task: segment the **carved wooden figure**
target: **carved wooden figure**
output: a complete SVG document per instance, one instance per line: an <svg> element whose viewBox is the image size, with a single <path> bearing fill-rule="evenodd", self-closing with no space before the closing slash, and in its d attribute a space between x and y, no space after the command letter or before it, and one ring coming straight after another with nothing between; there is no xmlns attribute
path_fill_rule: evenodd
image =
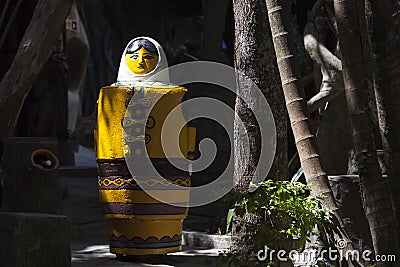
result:
<svg viewBox="0 0 400 267"><path fill-rule="evenodd" d="M195 148L195 129L187 127L180 106L186 88L169 84L169 73L161 71L168 67L166 56L161 46L151 38L139 37L129 42L122 56L117 82L101 89L98 102L97 126L95 132L99 191L104 213L109 223L110 251L118 255L138 255L163 254L181 250L182 223L188 212L190 177L188 172L175 168L167 159L182 160ZM178 110L173 117L174 124L183 126L178 137L174 137L178 142L177 149L170 150L167 158L164 148L174 142L162 140L162 128L168 114L177 106ZM141 168L147 159L163 178L162 180L155 179L154 173L150 171L151 167ZM163 199L168 199L168 204L152 197L152 193L161 194ZM170 185L182 186L180 191ZM170 203L180 204L174 206ZM146 190L141 189L145 186Z"/></svg>

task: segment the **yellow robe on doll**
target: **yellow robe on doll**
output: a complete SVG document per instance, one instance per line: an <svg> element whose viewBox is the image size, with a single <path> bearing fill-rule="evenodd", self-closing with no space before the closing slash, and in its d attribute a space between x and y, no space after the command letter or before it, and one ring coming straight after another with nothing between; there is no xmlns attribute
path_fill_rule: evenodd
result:
<svg viewBox="0 0 400 267"><path fill-rule="evenodd" d="M180 104L187 89L183 87L170 85L168 71L157 76L157 81L152 80L153 75L168 67L165 54L161 46L151 38L141 37L132 40L127 46L122 56L117 82L100 90L97 113L97 122L95 132L96 153L98 165L98 179L100 199L102 203L104 215L108 219L109 229L110 251L118 255L137 255L164 254L181 250L181 236L183 219L187 216L188 208L167 204L174 203L184 204L189 202L189 190L174 190L169 188L170 183L181 186L190 187L190 177L187 172L176 170L170 166L164 152L161 137L161 129L168 114ZM125 158L132 153L149 157L161 172L165 183L142 174L138 177L129 170ZM179 146L174 149L169 149L168 157L178 158L183 156L187 157L190 151L194 151L195 139L195 129L184 126L179 135ZM154 192L161 192L168 203L163 203L153 198L140 188L141 183L151 187ZM182 113L180 109L174 116L174 122L177 126L186 124ZM140 47L141 42L145 45Z"/></svg>

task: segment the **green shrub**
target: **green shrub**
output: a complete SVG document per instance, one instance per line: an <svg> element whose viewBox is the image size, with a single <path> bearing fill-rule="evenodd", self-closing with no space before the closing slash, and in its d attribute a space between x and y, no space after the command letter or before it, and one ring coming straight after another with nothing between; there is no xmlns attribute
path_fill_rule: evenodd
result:
<svg viewBox="0 0 400 267"><path fill-rule="evenodd" d="M236 262L235 266L239 266L239 262L245 262L249 265L249 251L251 251L253 259L257 252L266 246L270 249L278 250L284 248L295 238L298 242L298 247L291 249L297 249L300 251L304 246L308 237L313 234L316 226L320 229L330 228L332 215L328 210L322 207L321 200L321 196L310 196L310 188L302 183L291 183L287 181L273 181L269 180L259 184L258 189L251 193L232 192L229 196L228 201L232 203L235 214L238 218L243 218L245 214L254 214L257 219L244 223L244 230L239 222L234 230L235 233L242 232L243 234L241 243L248 245L246 250L239 250L231 252L232 261ZM245 256L241 251L245 251Z"/></svg>

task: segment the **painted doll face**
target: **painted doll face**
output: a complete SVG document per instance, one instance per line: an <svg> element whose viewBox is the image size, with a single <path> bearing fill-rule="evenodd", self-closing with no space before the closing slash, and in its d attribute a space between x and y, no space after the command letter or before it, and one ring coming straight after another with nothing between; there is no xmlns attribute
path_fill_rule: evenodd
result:
<svg viewBox="0 0 400 267"><path fill-rule="evenodd" d="M159 58L157 54L150 52L143 47L140 48L140 49L136 51L125 55L125 59L128 66L131 71L136 74L146 74L152 71L157 66Z"/></svg>

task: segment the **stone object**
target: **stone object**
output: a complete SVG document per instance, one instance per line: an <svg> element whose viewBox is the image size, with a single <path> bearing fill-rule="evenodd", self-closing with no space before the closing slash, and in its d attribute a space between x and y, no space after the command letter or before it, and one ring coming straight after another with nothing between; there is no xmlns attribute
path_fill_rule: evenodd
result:
<svg viewBox="0 0 400 267"><path fill-rule="evenodd" d="M191 231L183 231L182 236L182 244L185 245L197 247L211 248L220 249L230 249L231 242L231 238L232 239L230 235L216 235L208 234L203 232Z"/></svg>

